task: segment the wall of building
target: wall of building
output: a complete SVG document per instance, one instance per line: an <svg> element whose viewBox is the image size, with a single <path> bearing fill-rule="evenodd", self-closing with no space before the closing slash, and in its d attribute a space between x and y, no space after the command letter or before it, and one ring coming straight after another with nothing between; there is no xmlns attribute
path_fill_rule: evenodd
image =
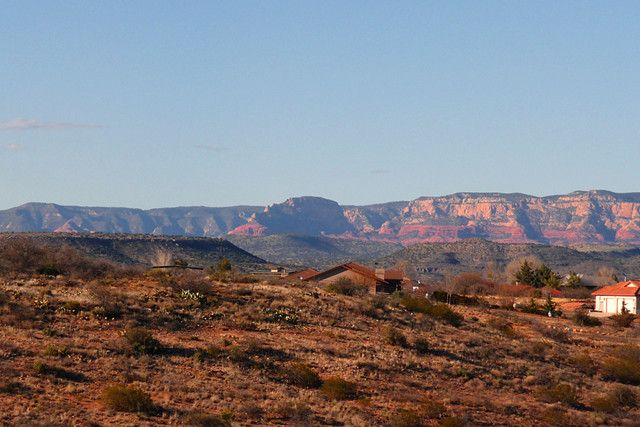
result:
<svg viewBox="0 0 640 427"><path fill-rule="evenodd" d="M607 313L620 313L624 302L627 310L632 313L638 314L638 298L631 296L596 296L595 309Z"/></svg>

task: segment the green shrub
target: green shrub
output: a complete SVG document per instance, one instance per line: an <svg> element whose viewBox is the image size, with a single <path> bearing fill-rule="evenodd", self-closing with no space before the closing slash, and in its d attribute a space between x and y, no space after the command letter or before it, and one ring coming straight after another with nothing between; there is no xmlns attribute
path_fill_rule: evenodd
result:
<svg viewBox="0 0 640 427"><path fill-rule="evenodd" d="M64 347L59 347L51 345L49 345L45 348L44 353L46 356L57 357L63 357L67 355L68 355L68 350Z"/></svg>
<svg viewBox="0 0 640 427"><path fill-rule="evenodd" d="M594 360L588 353L584 352L573 356L570 361L574 366L579 371L588 375L594 375L597 371L597 365Z"/></svg>
<svg viewBox="0 0 640 427"><path fill-rule="evenodd" d="M297 424L306 425L310 425L309 421L312 419L313 413L309 406L302 402L298 401L284 401L276 405L273 411L275 416L278 418L292 421Z"/></svg>
<svg viewBox="0 0 640 427"><path fill-rule="evenodd" d="M536 416L538 419L543 422L543 425L547 425L551 426L562 427L576 425L575 420L571 418L563 408L559 407L551 407L544 410Z"/></svg>
<svg viewBox="0 0 640 427"><path fill-rule="evenodd" d="M345 400L354 399L357 394L357 388L355 384L339 377L328 377L323 383L321 389L324 395L333 400Z"/></svg>
<svg viewBox="0 0 640 427"><path fill-rule="evenodd" d="M161 347L160 342L153 337L152 333L142 328L135 327L125 330L124 337L131 346L135 352L143 354L154 354L159 352Z"/></svg>
<svg viewBox="0 0 640 427"><path fill-rule="evenodd" d="M286 308L267 308L263 310L264 317L264 321L271 323L286 323L292 325L297 325L300 321L298 314L294 311L290 309Z"/></svg>
<svg viewBox="0 0 640 427"><path fill-rule="evenodd" d="M367 293L367 287L364 285L354 283L353 281L347 278L341 278L327 285L326 290L329 292L342 295L351 296L359 295L363 295Z"/></svg>
<svg viewBox="0 0 640 427"><path fill-rule="evenodd" d="M287 383L294 385L307 388L317 388L322 385L322 381L317 373L313 369L303 362L295 362L283 369L283 374Z"/></svg>
<svg viewBox="0 0 640 427"><path fill-rule="evenodd" d="M635 391L631 387L623 386L616 386L607 393L592 400L591 405L595 411L607 413L616 413L626 409L636 408L638 405L638 397Z"/></svg>
<svg viewBox="0 0 640 427"><path fill-rule="evenodd" d="M512 323L511 323L504 319L498 318L492 318L486 323L491 327L499 332L506 337L511 338L516 338L517 334L513 327Z"/></svg>
<svg viewBox="0 0 640 427"><path fill-rule="evenodd" d="M575 324L579 326L591 327L600 326L602 325L602 322L598 319L589 315L587 311L583 310L577 310L574 315L572 319Z"/></svg>
<svg viewBox="0 0 640 427"><path fill-rule="evenodd" d="M454 311L448 306L444 304L434 304L431 310L428 314L435 319L440 320L453 326L457 327L462 325L464 317L458 313Z"/></svg>
<svg viewBox="0 0 640 427"><path fill-rule="evenodd" d="M222 416L218 415L214 415L201 412L192 412L186 417L184 421L185 425L197 427L231 427L231 422Z"/></svg>
<svg viewBox="0 0 640 427"><path fill-rule="evenodd" d="M476 296L470 297L453 293L451 294L444 291L436 290L431 294L431 298L436 301L453 304L454 305L477 306L485 306L489 304L486 301Z"/></svg>
<svg viewBox="0 0 640 427"><path fill-rule="evenodd" d="M386 328L384 335L385 341L389 344L394 346L407 347L408 345L407 339L403 333L397 329L390 326L390 327Z"/></svg>
<svg viewBox="0 0 640 427"><path fill-rule="evenodd" d="M626 312L611 316L611 320L612 320L615 326L624 328L631 327L636 317L636 315Z"/></svg>
<svg viewBox="0 0 640 427"><path fill-rule="evenodd" d="M409 311L416 313L421 313L443 322L457 327L461 325L464 319L463 316L452 310L448 305L439 303L434 304L425 298L408 295L403 295L400 300L400 304Z"/></svg>
<svg viewBox="0 0 640 427"><path fill-rule="evenodd" d="M43 362L37 361L33 363L33 368L36 373L42 375L50 375L62 379L79 382L84 381L87 379L82 373L73 372L66 369L54 366L49 365Z"/></svg>
<svg viewBox="0 0 640 427"><path fill-rule="evenodd" d="M137 412L151 414L156 410L155 406L152 401L150 395L137 388L131 387L124 385L113 385L104 389L102 395L103 403L110 409L121 412Z"/></svg>
<svg viewBox="0 0 640 427"><path fill-rule="evenodd" d="M422 417L415 412L407 409L400 409L394 414L390 417L390 427L421 427L424 425L422 421Z"/></svg>
<svg viewBox="0 0 640 427"><path fill-rule="evenodd" d="M442 403L435 401L429 400L423 404L422 409L424 416L428 418L435 419L443 417L446 413L446 407Z"/></svg>
<svg viewBox="0 0 640 427"><path fill-rule="evenodd" d="M424 355L429 353L430 348L429 343L427 339L422 337L420 337L415 339L414 343L414 347L417 353L421 355Z"/></svg>
<svg viewBox="0 0 640 427"><path fill-rule="evenodd" d="M577 395L577 388L567 383L558 383L556 384L547 386L538 389L537 396L542 400L551 403L558 402L566 404L570 406L577 406L578 402Z"/></svg>
<svg viewBox="0 0 640 427"><path fill-rule="evenodd" d="M614 349L611 356L606 358L603 362L601 368L604 378L621 382L627 384L640 385L640 347L632 344L625 344Z"/></svg>
<svg viewBox="0 0 640 427"><path fill-rule="evenodd" d="M47 265L40 267L37 271L38 275L39 274L48 276L53 277L57 276L61 274L61 272L56 266L52 265Z"/></svg>

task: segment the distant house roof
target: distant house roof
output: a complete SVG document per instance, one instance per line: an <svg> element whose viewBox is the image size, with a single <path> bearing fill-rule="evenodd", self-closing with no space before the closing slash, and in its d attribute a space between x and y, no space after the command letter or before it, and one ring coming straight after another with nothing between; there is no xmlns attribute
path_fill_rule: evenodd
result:
<svg viewBox="0 0 640 427"><path fill-rule="evenodd" d="M626 281L617 283L613 285L606 286L598 289L591 294L597 296L633 296L637 295L640 290L640 281Z"/></svg>
<svg viewBox="0 0 640 427"><path fill-rule="evenodd" d="M375 270L374 270L360 264L353 262L342 264L331 268L322 272L320 272L310 277L305 280L314 280L321 277L328 276L339 273L340 271L349 270L368 278L374 280L379 283L385 283L385 280L375 275Z"/></svg>
<svg viewBox="0 0 640 427"><path fill-rule="evenodd" d="M304 280L308 280L311 277L319 273L318 271L314 269L309 268L307 269L292 272L286 275L285 278L294 279Z"/></svg>
<svg viewBox="0 0 640 427"><path fill-rule="evenodd" d="M385 270L384 273L384 280L389 281L401 281L404 279L404 275L402 271L398 270Z"/></svg>

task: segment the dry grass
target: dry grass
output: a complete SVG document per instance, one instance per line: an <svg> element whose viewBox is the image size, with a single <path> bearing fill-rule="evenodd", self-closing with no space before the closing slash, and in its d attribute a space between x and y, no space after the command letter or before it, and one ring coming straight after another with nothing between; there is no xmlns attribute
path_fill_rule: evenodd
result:
<svg viewBox="0 0 640 427"><path fill-rule="evenodd" d="M483 306L448 306L418 298L353 296L335 294L308 284L299 285L256 283L246 284L206 282L205 287L169 286L157 277L141 276L87 281L34 277L0 279L0 424L5 425L76 425L397 425L562 425L632 425L640 414L629 392L640 382L638 337L634 327L621 329L605 318L601 327L577 329L570 319L545 317ZM181 292L185 289L194 294L206 290L206 305ZM629 384L623 394L618 387L621 381ZM621 341L632 345L619 347Z"/></svg>

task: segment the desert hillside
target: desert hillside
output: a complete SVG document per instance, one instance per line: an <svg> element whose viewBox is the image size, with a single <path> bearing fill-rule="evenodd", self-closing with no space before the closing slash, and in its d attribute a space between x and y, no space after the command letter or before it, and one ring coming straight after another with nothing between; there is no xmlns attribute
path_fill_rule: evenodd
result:
<svg viewBox="0 0 640 427"><path fill-rule="evenodd" d="M35 244L59 249L65 247L71 248L93 259L99 259L125 265L139 265L148 267L156 265L168 265L177 262L182 262L192 266L205 268L214 265L222 259L227 258L237 267L250 270L258 268L265 268L265 261L237 247L227 240L212 238L203 238L179 236L164 236L121 234L56 233L0 233L0 246L14 240L31 242Z"/></svg>
<svg viewBox="0 0 640 427"><path fill-rule="evenodd" d="M311 283L260 282L236 283L231 276L182 272L110 273L94 279L7 274L0 282L0 423L7 425L164 425L229 426L233 425L460 426L492 425L547 426L637 425L640 354L638 328L605 318L600 326L587 326L567 310L552 317L512 310L513 298L491 296L452 300L460 305L450 306L410 294L369 296L352 291L349 296Z"/></svg>

